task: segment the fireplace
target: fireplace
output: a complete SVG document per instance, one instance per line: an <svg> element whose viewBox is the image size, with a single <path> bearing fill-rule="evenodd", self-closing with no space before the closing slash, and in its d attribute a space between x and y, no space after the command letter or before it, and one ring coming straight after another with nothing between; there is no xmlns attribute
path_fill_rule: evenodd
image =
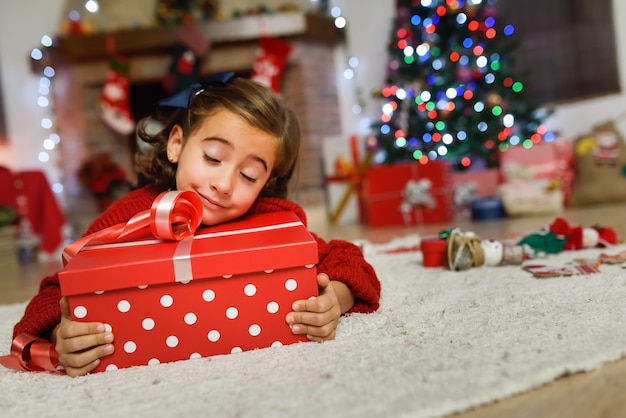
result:
<svg viewBox="0 0 626 418"><path fill-rule="evenodd" d="M294 46L281 81L281 92L285 100L299 115L302 127L302 143L298 174L292 198L302 204L318 203L323 200L324 181L321 157L321 143L324 138L341 132L334 57L336 47L342 42L343 34L335 28L330 18L318 15L292 14L288 17L278 16L280 21L289 21L283 28L265 22L263 27L272 28L269 35L278 36ZM61 154L69 217L90 198L80 184L76 174L81 164L88 156L101 152L110 152L119 164L126 168L131 181L135 179L132 165L133 153L136 149L135 135L120 135L105 125L98 113L98 101L108 63L105 45L107 35L90 35L61 39L51 52L51 58L57 72L53 85L55 121L62 141ZM145 115L152 103L163 95L158 89L168 69L173 41L171 31L164 29L144 30L115 33L117 52L128 60L131 85L131 108L137 120ZM202 74L231 70L241 74L250 73L258 48L258 33L251 35L242 22L225 29L226 39L220 39L220 30L226 22L206 23L201 29L210 35L213 47L203 63ZM240 28L243 39L235 39Z"/></svg>

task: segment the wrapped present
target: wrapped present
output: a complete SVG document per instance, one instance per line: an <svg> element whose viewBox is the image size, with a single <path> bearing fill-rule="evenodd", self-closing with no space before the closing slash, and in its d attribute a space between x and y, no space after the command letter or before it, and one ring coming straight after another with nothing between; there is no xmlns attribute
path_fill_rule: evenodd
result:
<svg viewBox="0 0 626 418"><path fill-rule="evenodd" d="M329 218L332 223L356 223L363 219L362 185L365 173L373 158L373 153L368 151L361 157L360 148L365 148L361 140L356 135L352 135L347 142L340 137L329 138L323 142L324 168L326 179L326 196L329 209ZM346 156L349 147L350 160Z"/></svg>
<svg viewBox="0 0 626 418"><path fill-rule="evenodd" d="M124 226L137 229L137 223L149 224L148 230L156 235L148 238L140 231L111 231L100 234L71 250L70 260L59 274L62 293L67 296L73 320L103 322L115 335L115 354L103 358L96 371L100 371L231 353L304 341L307 337L293 334L284 318L295 300L315 297L318 293L315 267L318 260L318 248L315 240L294 213L286 212L252 215L221 225L197 229L194 234L185 226L187 215L172 215L172 210L162 205L172 205L171 199L164 199L139 221L132 219ZM115 242L103 244L113 236Z"/></svg>
<svg viewBox="0 0 626 418"><path fill-rule="evenodd" d="M484 199L493 199L498 194L498 190L501 179L500 169L491 168L489 169L471 170L456 172L452 173L454 186L454 198L456 209L456 218L460 220L466 220L472 218L476 219L475 214L475 207Z"/></svg>
<svg viewBox="0 0 626 418"><path fill-rule="evenodd" d="M502 180L499 169L471 170L452 173L453 182L455 187L455 202L457 206L468 205L475 198L491 197L497 195L498 191L498 187Z"/></svg>
<svg viewBox="0 0 626 418"><path fill-rule="evenodd" d="M383 165L374 165L366 171L363 189L363 196L366 221L372 226L411 225L427 223L446 222L452 220L454 216L454 187L451 168L448 162L438 161L432 161L425 164L417 162Z"/></svg>
<svg viewBox="0 0 626 418"><path fill-rule="evenodd" d="M562 175L562 172L569 166L573 151L571 141L565 140L560 141L535 143L531 148L525 148L520 146L512 147L501 153L501 159L500 164L505 174L509 171L524 171L529 178L536 179L551 179Z"/></svg>

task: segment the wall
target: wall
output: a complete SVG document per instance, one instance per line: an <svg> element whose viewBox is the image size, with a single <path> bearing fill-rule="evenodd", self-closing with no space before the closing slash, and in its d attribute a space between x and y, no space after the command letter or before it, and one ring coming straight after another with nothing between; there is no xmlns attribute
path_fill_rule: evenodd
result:
<svg viewBox="0 0 626 418"><path fill-rule="evenodd" d="M51 133L39 126L40 119L49 113L37 105L39 75L31 73L28 55L33 47L38 45L43 34L56 34L65 0L21 0L17 2L5 2L0 18L0 71L9 138L8 144L0 145L0 163L14 169L33 168L44 169L51 182L60 181L58 151L50 151L51 161L46 163L38 161L38 152L43 151L42 141ZM357 56L360 61L354 80L345 80L342 76L343 69L338 68L337 81L341 89L341 125L346 137L352 133L365 133L370 120L377 118L380 111L376 102L372 100L370 92L381 87L385 76L387 46L395 0L336 0L330 3L341 7L349 25L347 46L345 51L336 51L343 63L348 56ZM626 90L622 93L558 106L555 113L547 123L548 127L561 132L563 136L572 138L585 133L595 125L623 115L626 108ZM614 0L614 12L621 85L626 88L626 26L619 21L618 16L626 16L626 0ZM352 114L352 106L360 101L364 104L361 115ZM626 118L620 118L618 128L626 134Z"/></svg>
<svg viewBox="0 0 626 418"><path fill-rule="evenodd" d="M42 35L56 33L64 0L48 0L44 2L37 0L22 0L18 2L3 2L0 18L0 74L8 135L8 143L0 145L0 164L14 169L35 168L44 170L51 181L57 181L59 177L57 168L58 156L56 150L50 153L51 160L47 163L43 163L38 160L39 152L44 151L42 141L49 136L50 132L40 126L41 119L50 113L37 105L38 92L40 75L33 74L30 68L30 50L40 44Z"/></svg>
<svg viewBox="0 0 626 418"><path fill-rule="evenodd" d="M108 64L106 59L58 66L53 86L54 94L54 116L59 134L63 139L63 146L59 151L63 161L64 183L69 210L76 206L73 202L81 202L82 188L74 174L79 170L82 163L88 156L106 153L113 155L116 162L125 167L131 181L135 178L132 166L131 144L134 144L135 136L116 132L103 122L98 110L98 101ZM281 93L285 100L298 114L301 124L302 139L299 163L300 173L298 184L303 196L310 194L307 198L322 201L319 191L323 189L324 178L321 167L321 143L324 138L341 132L335 76L334 46L295 37L290 39L292 50L281 81ZM224 45L214 42L210 55L203 63L201 74L208 74L220 71L248 71L253 67L258 47L257 39ZM132 95L133 86L158 83L166 76L171 58L166 54L149 55L127 56L130 70L128 75L131 85L131 102L149 101L142 103L144 109L162 97L152 95L148 98ZM136 114L134 118L141 118L146 114Z"/></svg>

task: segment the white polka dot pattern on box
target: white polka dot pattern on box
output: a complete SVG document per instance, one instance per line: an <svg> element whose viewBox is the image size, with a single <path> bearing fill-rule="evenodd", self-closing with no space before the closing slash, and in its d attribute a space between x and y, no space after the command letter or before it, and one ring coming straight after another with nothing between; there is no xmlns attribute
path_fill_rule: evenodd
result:
<svg viewBox="0 0 626 418"><path fill-rule="evenodd" d="M254 336L258 336L261 332L261 327L257 324L253 324L249 327L249 331L250 335Z"/></svg>
<svg viewBox="0 0 626 418"><path fill-rule="evenodd" d="M253 297L256 293L256 286L252 285L254 284L249 284L244 287L244 294L251 297L252 295Z"/></svg>
<svg viewBox="0 0 626 418"><path fill-rule="evenodd" d="M167 295L163 295L160 300L160 304L164 307L168 307L172 306L173 302L173 300L172 296L165 294Z"/></svg>
<svg viewBox="0 0 626 418"><path fill-rule="evenodd" d="M208 289L203 292L202 297L204 301L209 302L213 301L215 297L215 293L213 290L209 289Z"/></svg>
<svg viewBox="0 0 626 418"><path fill-rule="evenodd" d="M117 307L119 311L125 313L129 311L131 307L130 303L126 300L122 300L118 303Z"/></svg>
<svg viewBox="0 0 626 418"><path fill-rule="evenodd" d="M285 283L285 288L289 291L294 291L297 287L297 282L295 279L289 278Z"/></svg>
<svg viewBox="0 0 626 418"><path fill-rule="evenodd" d="M87 311L86 307L82 306L76 306L74 310L74 316L81 319L86 317L87 315Z"/></svg>
<svg viewBox="0 0 626 418"><path fill-rule="evenodd" d="M277 302L272 301L267 304L267 311L272 314L273 314L279 311L279 306Z"/></svg>
<svg viewBox="0 0 626 418"><path fill-rule="evenodd" d="M175 336L169 336L166 340L166 345L169 347L175 347L178 345L179 341L177 337Z"/></svg>
<svg viewBox="0 0 626 418"><path fill-rule="evenodd" d="M137 347L136 343L132 341L127 341L124 345L123 347L125 352L129 353L133 353L136 351Z"/></svg>
<svg viewBox="0 0 626 418"><path fill-rule="evenodd" d="M233 307L229 307L226 311L226 317L229 319L234 319L238 316L238 312L237 308Z"/></svg>
<svg viewBox="0 0 626 418"><path fill-rule="evenodd" d="M142 322L142 328L146 330L151 330L153 329L155 325L155 321L151 318L145 318Z"/></svg>
<svg viewBox="0 0 626 418"><path fill-rule="evenodd" d="M190 288L194 293L182 293L170 287L142 286L141 297L122 294L116 297L114 293L108 292L96 298L109 298L118 313L118 319L111 322L116 328L117 353L132 357L134 364L155 365L172 360L173 356L183 359L200 358L211 353L237 353L258 347L279 347L294 340L281 341L282 337L269 337L284 321L279 314L284 303L287 309L291 292L300 293L308 286L300 286L299 277L269 270L262 274L268 279L257 276L252 280L236 275L228 280L229 286L224 279L212 285L195 281L183 286ZM97 321L95 312L87 312L91 305L86 303L75 306L72 312L75 317ZM112 370L128 366L122 361L112 357L109 364L103 359L103 369ZM124 334L128 322L135 322L132 333ZM198 336L204 336L204 347L198 341ZM106 324L104 329L111 330L111 325ZM145 337L141 335L141 331L146 333Z"/></svg>
<svg viewBox="0 0 626 418"><path fill-rule="evenodd" d="M192 325L196 323L197 319L197 315L193 313L189 312L191 313L187 313L184 317L184 322L189 325Z"/></svg>

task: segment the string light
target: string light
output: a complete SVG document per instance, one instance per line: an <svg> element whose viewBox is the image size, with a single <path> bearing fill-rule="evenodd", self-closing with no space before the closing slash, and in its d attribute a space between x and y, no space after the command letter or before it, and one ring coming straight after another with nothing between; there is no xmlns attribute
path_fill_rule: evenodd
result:
<svg viewBox="0 0 626 418"><path fill-rule="evenodd" d="M344 69L343 74L343 78L355 84L355 89L359 95L359 90L357 86L356 71L359 65L359 59L354 56L350 56L347 61L347 68ZM346 27L348 21L342 15L342 10L338 7L333 7L330 12L331 16L335 19L334 23L337 28L342 29ZM362 113L363 109L362 105L363 101L359 96L357 99L360 103L355 104L351 106L351 110L354 115L358 115ZM369 128L369 122L365 121L360 121L364 128Z"/></svg>
<svg viewBox="0 0 626 418"><path fill-rule="evenodd" d="M388 102L382 109L381 121L385 126L378 138L380 144L386 137L394 136L393 145L397 150L406 150L406 155L415 160L455 157L456 163L467 168L478 158L465 154L470 150L481 150L505 149L511 146L552 140L556 136L534 121L537 117L531 114L520 95L524 88L523 82L502 72L504 58L496 51L489 51L490 47L497 47L496 38L511 36L515 31L512 25L501 25L493 7L496 0L422 0L418 2L408 0L399 3L400 16L406 15L407 23L399 22L391 42L389 69L391 83L382 89L382 95ZM408 84L416 82L417 89L408 89ZM401 93L410 90L412 100L408 102L409 95ZM412 140L398 140L407 136ZM392 94L393 89L401 94ZM387 106L392 102L397 106Z"/></svg>
<svg viewBox="0 0 626 418"><path fill-rule="evenodd" d="M85 9L91 13L97 13L99 9L99 5L97 1L95 0L88 0L85 4Z"/></svg>
<svg viewBox="0 0 626 418"><path fill-rule="evenodd" d="M53 46L54 42L52 37L48 35L43 35L40 40L41 46L32 49L30 56L33 60L39 62L42 69L42 74L39 80L37 103L41 108L46 109L50 107L50 96L52 81L56 74L56 70L48 61L48 53L47 49ZM58 134L54 132L55 125L52 119L45 115L40 121L40 126L47 131L52 131L41 141L41 148L37 153L37 157L38 161L45 164L52 161L51 152L55 151L62 141ZM52 191L57 194L63 193L64 187L61 182L53 182L51 185ZM86 3L86 8L97 11L97 2L93 1L89 6ZM70 15L77 19L75 10Z"/></svg>

